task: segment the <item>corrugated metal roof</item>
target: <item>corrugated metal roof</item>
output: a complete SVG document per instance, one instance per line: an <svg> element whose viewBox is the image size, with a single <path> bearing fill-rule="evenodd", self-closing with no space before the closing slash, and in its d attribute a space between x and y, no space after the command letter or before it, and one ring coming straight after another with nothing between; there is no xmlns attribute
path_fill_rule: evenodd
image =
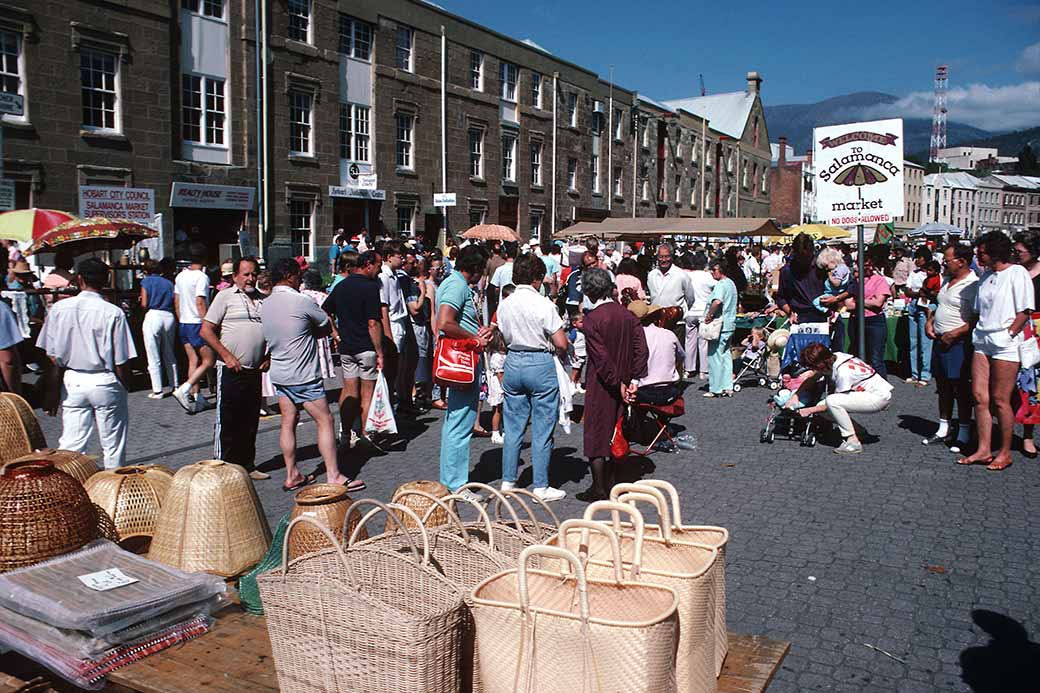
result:
<svg viewBox="0 0 1040 693"><path fill-rule="evenodd" d="M755 98L755 94L742 91L670 100L663 103L674 109L682 109L708 120L708 127L727 136L739 139L743 135Z"/></svg>
<svg viewBox="0 0 1040 693"><path fill-rule="evenodd" d="M976 189L981 180L967 173L959 172L946 172L926 175L924 178L924 184L928 186L944 188Z"/></svg>
<svg viewBox="0 0 1040 693"><path fill-rule="evenodd" d="M639 94L639 101L649 104L667 112L674 113L674 109L664 103L655 100L642 94Z"/></svg>
<svg viewBox="0 0 1040 693"><path fill-rule="evenodd" d="M1025 188L1040 189L1040 177L1015 175L991 174L990 178L995 179L1005 185Z"/></svg>

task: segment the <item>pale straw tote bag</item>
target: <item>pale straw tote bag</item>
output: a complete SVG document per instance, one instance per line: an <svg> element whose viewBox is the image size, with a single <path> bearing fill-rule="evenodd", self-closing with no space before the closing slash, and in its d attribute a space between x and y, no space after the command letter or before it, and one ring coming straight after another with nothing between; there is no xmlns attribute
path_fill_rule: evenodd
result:
<svg viewBox="0 0 1040 693"><path fill-rule="evenodd" d="M623 580L617 537L609 528L598 525L610 533L614 568L612 580L588 578L579 558L573 552L553 546L532 546L524 550L516 568L491 577L477 585L469 602L476 622L482 677L486 693L667 693L675 690L674 666L678 622L676 593L668 587ZM544 562L562 562L570 567L569 573L531 568L528 561L537 556Z"/></svg>
<svg viewBox="0 0 1040 693"><path fill-rule="evenodd" d="M725 554L729 536L728 530L719 526L683 524L678 491L669 482L661 480L642 480L634 484L617 484L611 492L612 501L624 492L649 493L654 499L654 506L658 508L659 518L669 518L661 521L670 531L670 538L666 539L665 528L659 525L647 524L648 540L658 540L666 543L704 545L716 548L720 555L712 573L713 595L715 603L715 613L713 621L713 628L715 635L715 664L716 676L720 675L728 649L728 634L726 624ZM661 490L668 493L671 499L670 512ZM653 531L657 529L657 538L653 537Z"/></svg>
<svg viewBox="0 0 1040 693"><path fill-rule="evenodd" d="M493 536L495 549L509 557L515 563L524 548L542 541L528 532L529 527L521 520L507 498L508 491L502 492L486 484L471 481L460 488L487 493L495 502L496 515L491 521L489 536ZM487 532L483 518L476 522L463 522L470 534L483 543L487 543ZM510 519L504 520L501 516L501 511L504 506Z"/></svg>
<svg viewBox="0 0 1040 693"><path fill-rule="evenodd" d="M413 542L407 555L370 547L343 550L332 531L305 516L294 519L287 529L280 568L258 576L280 690L289 692L358 693L458 693L460 681L461 627L465 617L463 596L456 586L428 566L429 542L417 516L410 514L417 527L404 536L419 538L422 550ZM326 534L331 547L288 562L289 537L302 522ZM358 500L355 504L383 505L377 501ZM407 516L410 510L394 508Z"/></svg>
<svg viewBox="0 0 1040 693"><path fill-rule="evenodd" d="M619 532L621 555L630 580L662 585L674 589L678 597L679 637L676 659L677 690L684 693L713 693L716 689L713 622L714 608L711 574L718 557L718 551L708 546L674 545L644 541L644 520L637 508L627 502L637 500L624 493L620 502L598 501L587 506L582 524L569 519L562 523L560 533L546 543L572 550L584 559L587 576L609 579L612 567L609 540L602 532L591 534L581 527L604 513L610 513L615 524L610 525L601 520L601 525ZM630 531L621 534L619 518L622 514L627 518Z"/></svg>
<svg viewBox="0 0 1040 693"><path fill-rule="evenodd" d="M529 491L519 488L501 492L504 497L508 499L508 503L496 500L495 509L495 516L498 520L503 504L515 518L515 513L509 507L509 503L516 503L529 519L518 521L521 529L537 539L540 544L559 531L560 521L550 506ZM532 510L532 505L544 513L548 518L550 522L540 521Z"/></svg>

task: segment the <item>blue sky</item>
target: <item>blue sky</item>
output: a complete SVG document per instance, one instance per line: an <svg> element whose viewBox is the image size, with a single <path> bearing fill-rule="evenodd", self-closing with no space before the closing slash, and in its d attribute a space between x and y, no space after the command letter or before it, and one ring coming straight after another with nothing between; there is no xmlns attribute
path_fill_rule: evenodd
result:
<svg viewBox="0 0 1040 693"><path fill-rule="evenodd" d="M935 65L950 64L951 118L992 130L1040 125L1040 2L1001 0L900 1L878 0L854 4L831 0L806 0L802 2L623 2L619 0L528 0L514 3L483 0L433 0L450 11L516 38L529 38L556 55L607 76L613 62L616 83L661 100L697 94L699 73L703 73L708 92L732 91L744 88L744 74L754 68L764 76L763 97L766 104L806 103L856 91L880 91L904 98L905 115L930 114L930 94Z"/></svg>

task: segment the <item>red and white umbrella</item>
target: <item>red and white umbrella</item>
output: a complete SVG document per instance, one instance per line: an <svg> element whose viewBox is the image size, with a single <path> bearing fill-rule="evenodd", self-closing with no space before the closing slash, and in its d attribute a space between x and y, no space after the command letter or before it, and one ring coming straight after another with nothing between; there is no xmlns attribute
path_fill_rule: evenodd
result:
<svg viewBox="0 0 1040 693"><path fill-rule="evenodd" d="M31 243L59 225L77 219L74 215L59 210L32 208L0 213L0 239L14 240L23 243Z"/></svg>

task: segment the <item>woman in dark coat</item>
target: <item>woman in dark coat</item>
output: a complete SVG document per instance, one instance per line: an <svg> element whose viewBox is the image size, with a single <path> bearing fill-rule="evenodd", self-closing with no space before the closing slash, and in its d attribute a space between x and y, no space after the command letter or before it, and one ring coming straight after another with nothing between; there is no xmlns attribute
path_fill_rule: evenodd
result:
<svg viewBox="0 0 1040 693"><path fill-rule="evenodd" d="M607 498L613 483L613 471L609 466L611 442L615 426L625 403L634 400L637 388L635 381L646 376L648 352L644 331L635 316L612 298L614 286L609 274L603 269L586 270L582 277L585 302L584 330L588 357L584 419L584 455L589 458L592 471L592 482L590 488L576 496L580 500L590 502Z"/></svg>

